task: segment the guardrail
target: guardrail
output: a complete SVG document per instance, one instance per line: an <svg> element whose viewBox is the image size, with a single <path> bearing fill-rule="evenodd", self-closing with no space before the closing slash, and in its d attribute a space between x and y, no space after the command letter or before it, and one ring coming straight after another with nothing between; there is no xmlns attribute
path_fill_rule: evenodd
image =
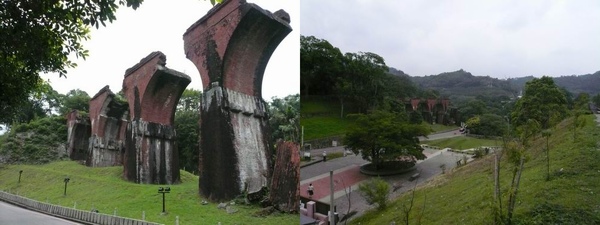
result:
<svg viewBox="0 0 600 225"><path fill-rule="evenodd" d="M0 191L0 200L4 201L40 212L59 217L71 219L76 221L90 224L109 225L163 225L157 223L145 221L105 214L74 209L42 202L20 196L11 194L6 192Z"/></svg>

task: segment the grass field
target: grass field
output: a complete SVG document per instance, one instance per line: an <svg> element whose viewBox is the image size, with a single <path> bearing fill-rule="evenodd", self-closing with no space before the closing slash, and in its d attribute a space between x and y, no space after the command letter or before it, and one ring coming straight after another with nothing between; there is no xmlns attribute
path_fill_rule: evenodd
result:
<svg viewBox="0 0 600 225"><path fill-rule="evenodd" d="M167 215L160 215L162 210L162 195L157 193L158 187L166 185L145 185L128 182L121 179L122 167L89 168L72 161L61 161L42 165L4 165L0 167L0 189L41 201L68 207L76 207L83 210L97 209L102 213L112 214L116 207L117 215L132 218L141 219L144 210L147 220L167 224L175 224L175 217L179 216L180 224L233 224L298 224L299 218L298 214L288 214L276 213L267 217L256 217L251 215L260 210L259 206L234 205L239 211L233 214L228 214L223 210L217 208L217 203L201 204L202 200L198 193L198 177L181 170L181 184L171 185L171 193L166 194L166 207ZM67 196L63 196L64 186L63 180L67 176L71 177L67 189ZM19 170L23 170L21 182L17 184Z"/></svg>
<svg viewBox="0 0 600 225"><path fill-rule="evenodd" d="M340 113L341 106L338 101L327 99L322 99L304 98L301 102L301 114L303 115L300 123L304 128L304 140L311 140L344 135L346 131L354 122L351 118L347 117L341 118ZM424 123L430 127L433 133L457 129L457 126L446 126L438 124L428 124ZM345 115L351 112L346 111Z"/></svg>
<svg viewBox="0 0 600 225"><path fill-rule="evenodd" d="M481 139L470 137L463 136L461 137L451 138L445 139L441 139L429 141L422 141L421 144L426 144L430 146L436 146L440 148L449 148L462 150L463 149L476 148L482 146L501 146L501 140Z"/></svg>
<svg viewBox="0 0 600 225"><path fill-rule="evenodd" d="M513 224L600 224L600 160L600 130L593 120L593 116L588 116L585 127L578 133L578 139L574 141L572 133L568 128L572 121L570 119L563 122L550 138L551 179L546 182L546 155L542 148L545 144L545 139L539 137L528 151L529 159L525 164L518 193ZM410 224L492 224L493 220L492 208L493 204L493 157L487 156L446 174L437 177L425 184L416 191L414 205L409 218ZM411 196L407 193L392 202L385 211L369 211L363 216L352 220L352 224L389 224L394 221L398 224L404 224L402 209L408 205ZM512 167L504 160L501 164L501 190L504 210L506 210L507 195L510 184Z"/></svg>

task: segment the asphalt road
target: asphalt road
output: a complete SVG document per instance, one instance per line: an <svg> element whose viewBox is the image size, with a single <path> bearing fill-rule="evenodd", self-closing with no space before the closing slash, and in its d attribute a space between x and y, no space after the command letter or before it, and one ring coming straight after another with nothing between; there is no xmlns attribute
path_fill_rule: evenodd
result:
<svg viewBox="0 0 600 225"><path fill-rule="evenodd" d="M0 201L0 225L75 225L80 224L66 220L54 217L44 214L32 211Z"/></svg>

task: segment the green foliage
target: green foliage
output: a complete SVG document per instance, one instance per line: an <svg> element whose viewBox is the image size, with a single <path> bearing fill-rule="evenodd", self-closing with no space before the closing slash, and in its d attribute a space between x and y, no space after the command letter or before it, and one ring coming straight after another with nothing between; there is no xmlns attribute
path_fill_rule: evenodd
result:
<svg viewBox="0 0 600 225"><path fill-rule="evenodd" d="M526 123L530 119L537 120L540 124L542 129L546 129L552 126L551 121L552 114L557 114L560 119L567 117L567 102L564 93L553 82L552 78L545 76L541 78L536 78L528 82L525 87L525 91L523 97L518 100L513 110L511 123L517 127Z"/></svg>
<svg viewBox="0 0 600 225"><path fill-rule="evenodd" d="M418 136L425 136L429 133L429 129L422 125L409 124L406 114L395 114L383 111L375 111L370 114L357 114L352 116L356 118L356 123L348 129L344 141L346 148L351 150L356 154L361 154L364 159L372 162L377 170L381 163L387 161L397 160L400 156L408 156L414 159L424 159L425 155L422 153L423 149L419 144Z"/></svg>
<svg viewBox="0 0 600 225"><path fill-rule="evenodd" d="M52 117L39 118L27 123L20 124L13 126L9 132L0 144L0 154L5 163L12 164L20 164L24 163L35 164L45 163L69 157L66 155L64 143L67 139L66 119L61 116L50 116Z"/></svg>
<svg viewBox="0 0 600 225"><path fill-rule="evenodd" d="M269 105L269 112L270 116L269 121L272 130L271 139L274 144L279 139L286 141L291 141L296 143L300 142L300 105L300 97L298 93L294 95L289 95L282 99L273 97Z"/></svg>
<svg viewBox="0 0 600 225"><path fill-rule="evenodd" d="M587 210L576 208L568 208L558 204L554 204L546 202L542 202L534 206L533 210L526 214L516 219L515 224L539 225L554 224L579 224L583 225L588 224L596 224L600 223L600 217L597 213L593 213Z"/></svg>
<svg viewBox="0 0 600 225"><path fill-rule="evenodd" d="M72 111L72 110L76 110L84 112L89 112L89 102L91 98L88 93L79 89L70 90L66 95L61 95L61 104L59 108L59 115L65 115Z"/></svg>
<svg viewBox="0 0 600 225"><path fill-rule="evenodd" d="M200 134L198 121L200 116L199 107L200 99L202 94L199 90L193 89L185 89L179 100L176 111L174 120L177 137L176 141L179 153L179 164L181 168L191 173L196 174L198 171L199 165L199 134Z"/></svg>
<svg viewBox="0 0 600 225"><path fill-rule="evenodd" d="M435 75L419 77L415 76L411 77L411 81L425 90L429 89L434 90L440 90L440 95L453 97L460 96L466 97L464 96L474 97L478 96L499 97L501 96L510 97L514 96L518 91L509 81L502 80L485 76L475 76L464 70L461 69L453 72L446 72Z"/></svg>
<svg viewBox="0 0 600 225"><path fill-rule="evenodd" d="M314 95L332 95L331 88L335 86L339 72L341 71L343 56L340 50L329 43L328 41L311 36L302 36L300 38L300 55L301 77L300 87L303 96Z"/></svg>
<svg viewBox="0 0 600 225"><path fill-rule="evenodd" d="M5 121L16 113L13 108L18 108L21 104L25 103L32 93L43 88L39 73L57 73L61 76L66 76L67 68L72 68L77 65L68 59L70 55L85 58L89 52L83 48L82 42L89 39L90 25L98 28L100 23L104 26L106 21L111 22L116 19L115 14L119 4L137 8L143 0L79 1L70 1L58 0L56 1L1 1L0 6L0 55L0 71L2 71L0 86L0 120Z"/></svg>
<svg viewBox="0 0 600 225"><path fill-rule="evenodd" d="M387 207L389 199L388 198L390 186L387 182L380 178L376 177L364 182L359 185L359 190L365 199L370 205L377 204L377 210L383 210Z"/></svg>
<svg viewBox="0 0 600 225"><path fill-rule="evenodd" d="M507 122L500 116L493 114L485 114L473 117L466 122L469 133L473 134L482 135L486 137L491 137L495 136L498 137L504 135L507 129Z"/></svg>
<svg viewBox="0 0 600 225"><path fill-rule="evenodd" d="M198 123L199 119L199 113L196 111L190 110L188 111L177 111L175 115L175 127L177 134L176 141L179 153L179 167L191 173L197 174L199 166L199 155L199 127Z"/></svg>
<svg viewBox="0 0 600 225"><path fill-rule="evenodd" d="M88 211L95 207L100 213L113 214L116 207L118 216L138 219L142 219L142 212L145 212L145 220L165 224L175 224L176 217L179 217L179 223L188 225L221 224L263 224L267 225L290 224L298 223L299 214L288 214L276 212L267 216L256 217L252 215L261 210L260 206L238 204L231 206L239 211L233 214L229 214L224 210L216 208L218 203L202 204L203 198L198 193L198 177L184 171L181 172L181 183L170 186L171 192L165 195L167 215L161 215L162 207L162 195L157 193L158 185L148 184L138 184L122 180L123 167L87 167L72 161L63 161L40 165L17 165L1 166L0 171L0 190L4 190L43 202L49 201L51 203L71 208L76 204L77 209ZM68 185L67 195L63 197L64 179L68 175L71 179ZM23 170L21 182L17 185L18 170Z"/></svg>
<svg viewBox="0 0 600 225"><path fill-rule="evenodd" d="M383 104L386 94L385 88L390 86L391 76L387 73L388 69L383 58L375 53L366 52L346 53L344 56L344 63L343 72L336 84L336 94L342 98L348 98L359 106L359 112L367 112L374 109ZM343 82L343 86L338 84Z"/></svg>

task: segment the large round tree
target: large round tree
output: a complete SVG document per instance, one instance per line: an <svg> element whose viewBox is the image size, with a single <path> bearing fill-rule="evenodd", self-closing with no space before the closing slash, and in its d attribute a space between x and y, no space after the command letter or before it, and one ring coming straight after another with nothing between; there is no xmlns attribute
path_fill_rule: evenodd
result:
<svg viewBox="0 0 600 225"><path fill-rule="evenodd" d="M423 149L419 143L419 136L425 136L429 133L429 129L422 125L410 124L406 115L402 113L393 113L382 111L375 111L369 114L359 114L355 115L356 121L354 125L350 127L344 138L344 142L345 146L356 154L360 153L364 159L370 161L374 165L375 169L380 169L383 162L395 161L402 159L409 159L412 161L426 158L422 151Z"/></svg>

